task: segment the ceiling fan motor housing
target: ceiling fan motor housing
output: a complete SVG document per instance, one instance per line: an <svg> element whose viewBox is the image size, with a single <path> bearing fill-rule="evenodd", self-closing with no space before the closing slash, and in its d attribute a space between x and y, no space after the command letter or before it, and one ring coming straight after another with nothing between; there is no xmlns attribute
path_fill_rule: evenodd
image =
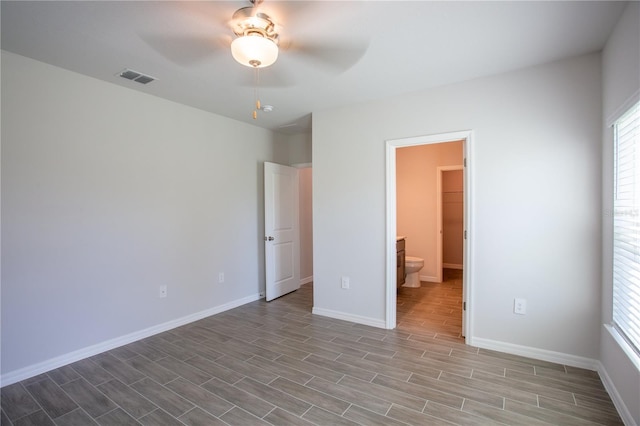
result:
<svg viewBox="0 0 640 426"><path fill-rule="evenodd" d="M275 30L275 25L269 16L264 13L254 13L254 7L246 7L240 9L235 12L232 18L233 30L237 37L231 44L232 55L236 61L246 66L254 68L262 68L271 65L277 60L278 52L278 34Z"/></svg>

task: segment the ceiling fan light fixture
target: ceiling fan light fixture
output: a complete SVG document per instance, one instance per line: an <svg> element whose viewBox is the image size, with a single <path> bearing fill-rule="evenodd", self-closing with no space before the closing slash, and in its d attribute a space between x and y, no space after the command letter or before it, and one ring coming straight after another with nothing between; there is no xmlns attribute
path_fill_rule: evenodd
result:
<svg viewBox="0 0 640 426"><path fill-rule="evenodd" d="M259 34L249 34L238 37L231 42L231 50L233 58L242 65L253 68L262 68L270 66L277 60L278 54L278 47L275 42L270 39Z"/></svg>

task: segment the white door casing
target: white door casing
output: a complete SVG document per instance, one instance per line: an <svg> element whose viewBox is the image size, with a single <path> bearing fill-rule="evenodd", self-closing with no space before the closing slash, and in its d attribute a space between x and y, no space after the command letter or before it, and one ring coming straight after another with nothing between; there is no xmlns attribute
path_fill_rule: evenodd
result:
<svg viewBox="0 0 640 426"><path fill-rule="evenodd" d="M465 237L463 247L463 293L462 298L465 309L463 313L463 333L466 342L470 345L473 340L473 261L474 257L472 240L473 232L473 180L472 176L473 136L473 131L469 130L455 132L406 138L386 141L386 233L387 248L386 262L387 266L386 291L385 328L390 329L396 328L396 255L395 246L397 226L396 221L396 148L463 140L464 172L464 227Z"/></svg>
<svg viewBox="0 0 640 426"><path fill-rule="evenodd" d="M265 254L266 300L269 301L295 290L299 289L300 277L299 267L298 184L298 169L273 163L264 162L264 189L265 197L264 206L265 228Z"/></svg>

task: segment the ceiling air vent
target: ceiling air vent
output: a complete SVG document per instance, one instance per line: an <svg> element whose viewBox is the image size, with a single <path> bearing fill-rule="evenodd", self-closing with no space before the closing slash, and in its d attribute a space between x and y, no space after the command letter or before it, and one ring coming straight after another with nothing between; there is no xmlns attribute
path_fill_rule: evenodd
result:
<svg viewBox="0 0 640 426"><path fill-rule="evenodd" d="M125 69L118 74L119 76L129 80L135 81L142 84L147 84L157 79L155 78L129 69Z"/></svg>

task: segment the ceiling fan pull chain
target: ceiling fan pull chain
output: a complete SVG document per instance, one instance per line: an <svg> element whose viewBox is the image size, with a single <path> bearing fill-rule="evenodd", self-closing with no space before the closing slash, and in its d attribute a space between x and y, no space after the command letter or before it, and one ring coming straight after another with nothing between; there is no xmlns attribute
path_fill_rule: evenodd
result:
<svg viewBox="0 0 640 426"><path fill-rule="evenodd" d="M258 67L254 67L254 88L255 108L256 108L253 113L253 119L257 119L257 111L261 109L261 104L259 98L258 92L259 82L259 69Z"/></svg>

